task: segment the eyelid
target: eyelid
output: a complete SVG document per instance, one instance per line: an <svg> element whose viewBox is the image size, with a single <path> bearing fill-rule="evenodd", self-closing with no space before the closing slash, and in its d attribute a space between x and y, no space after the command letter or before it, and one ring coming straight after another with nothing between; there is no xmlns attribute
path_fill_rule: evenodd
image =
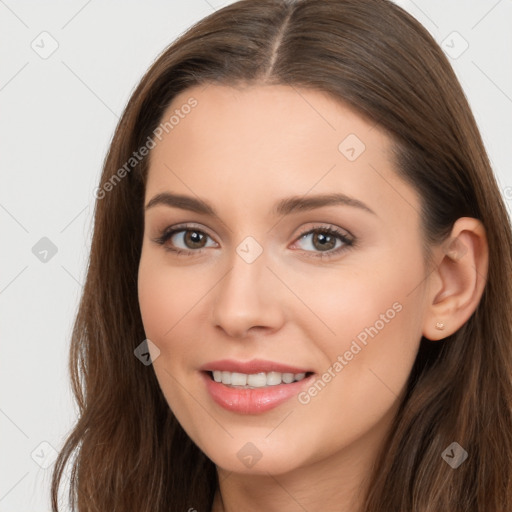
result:
<svg viewBox="0 0 512 512"><path fill-rule="evenodd" d="M355 247L357 244L357 240L355 236L347 230L328 223L317 223L317 224L303 229L300 234L295 240L292 245L294 245L304 237L317 232L325 232L335 237L342 242L342 245L338 248L326 251L311 251L301 250L305 257L312 258L319 258L327 260L331 258L335 258L350 249Z"/></svg>
<svg viewBox="0 0 512 512"><path fill-rule="evenodd" d="M173 234L180 231L187 231L196 230L203 233L209 237L217 243L218 243L213 236L209 233L208 229L203 226L199 224L193 223L179 223L181 224L171 225L167 226L159 232L159 238L165 237L172 233Z"/></svg>
<svg viewBox="0 0 512 512"><path fill-rule="evenodd" d="M170 247L166 246L167 241L175 235L180 232L193 231L197 231L202 233L212 240L218 245L218 243L213 236L209 234L208 230L198 224L190 222L181 223L163 228L165 229L160 230L157 236L150 239L154 242L162 246L164 250L173 253L177 255L192 256L201 254L205 248L193 249L183 249L175 247Z"/></svg>
<svg viewBox="0 0 512 512"><path fill-rule="evenodd" d="M333 224L327 223L318 223L311 223L314 225L301 229L301 232L296 239L297 240L306 234L308 234L313 231L319 231L324 230L328 231L331 230L337 234L342 235L351 240L355 240L355 236L349 231L343 228L341 228Z"/></svg>

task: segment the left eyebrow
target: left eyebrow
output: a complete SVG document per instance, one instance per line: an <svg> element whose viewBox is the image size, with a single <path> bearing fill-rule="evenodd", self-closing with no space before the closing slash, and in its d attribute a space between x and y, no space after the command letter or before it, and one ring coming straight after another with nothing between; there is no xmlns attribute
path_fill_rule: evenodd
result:
<svg viewBox="0 0 512 512"><path fill-rule="evenodd" d="M284 216L289 215L295 212L312 210L326 206L338 205L354 207L376 215L374 211L358 199L339 193L333 193L306 197L302 196L294 196L280 200L274 206L271 213L276 216ZM206 201L194 197L166 192L155 195L145 206L145 211L157 205L163 205L212 216L218 216L214 208Z"/></svg>
<svg viewBox="0 0 512 512"><path fill-rule="evenodd" d="M273 210L274 215L280 215L285 216L297 211L307 211L326 206L337 205L349 206L361 209L375 215L377 214L364 203L357 199L341 193L334 193L330 194L318 195L308 197L300 196L295 196L281 200L275 206Z"/></svg>

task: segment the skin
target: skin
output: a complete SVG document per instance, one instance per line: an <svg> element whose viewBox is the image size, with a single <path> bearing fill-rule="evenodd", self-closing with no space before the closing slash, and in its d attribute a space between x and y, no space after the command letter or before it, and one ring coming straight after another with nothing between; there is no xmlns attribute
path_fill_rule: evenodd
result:
<svg viewBox="0 0 512 512"><path fill-rule="evenodd" d="M261 85L244 88L211 85L191 88L176 96L164 116L165 120L192 96L199 102L152 150L144 204L160 192L172 192L206 200L217 210L217 217L159 204L145 211L145 228L138 280L140 305L146 336L161 350L153 366L166 400L186 432L217 466L220 484L212 510L277 511L359 510L371 466L390 427L413 364L422 336L439 341L459 328L475 310L483 290L488 255L484 229L476 219L462 218L455 223L450 240L457 243L432 247L435 268L427 268L422 251L420 223L420 199L415 190L396 175L390 155L390 141L385 132L342 103L318 91ZM306 405L293 398L264 414L244 415L226 411L212 401L198 370L204 363L225 358L247 361L257 357L310 369L320 376L349 349L353 340L397 303L402 307L362 348ZM272 207L279 199L340 192L365 203L374 213L348 205L332 205L282 216L272 215ZM330 258L316 257L324 249L311 233L301 240L302 232L333 226L355 237L356 243ZM191 251L179 256L154 241L166 227L187 223L206 234L201 252L179 232L165 245ZM248 235L254 238L264 251L253 263L247 263L235 250ZM365 150L352 162L337 147L351 133L365 144ZM248 441L261 451L261 459L249 469L236 455ZM328 251L334 251L344 243L335 237ZM445 323L443 331L435 328L436 321Z"/></svg>

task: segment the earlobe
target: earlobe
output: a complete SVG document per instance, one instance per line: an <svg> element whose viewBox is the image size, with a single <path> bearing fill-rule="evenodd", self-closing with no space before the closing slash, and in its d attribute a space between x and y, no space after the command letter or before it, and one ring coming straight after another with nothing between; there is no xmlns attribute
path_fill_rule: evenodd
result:
<svg viewBox="0 0 512 512"><path fill-rule="evenodd" d="M484 290L487 276L488 264L488 245L484 226L479 220L467 217L462 217L455 222L450 236L446 242L434 250L434 259L439 262L429 278L429 293L426 313L424 317L423 336L431 340L441 340L456 332L471 316L478 306Z"/></svg>

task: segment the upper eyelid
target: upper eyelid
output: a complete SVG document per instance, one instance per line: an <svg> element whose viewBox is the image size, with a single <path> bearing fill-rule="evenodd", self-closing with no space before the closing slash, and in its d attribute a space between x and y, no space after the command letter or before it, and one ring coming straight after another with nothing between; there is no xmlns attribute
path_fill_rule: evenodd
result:
<svg viewBox="0 0 512 512"><path fill-rule="evenodd" d="M334 225L330 223L313 223L317 225L310 227L304 228L304 230L298 235L299 239L300 237L313 231L329 230L330 229L337 232L338 235L342 235L354 240L355 236L348 230Z"/></svg>
<svg viewBox="0 0 512 512"><path fill-rule="evenodd" d="M183 225L179 224L174 226L169 226L163 229L159 234L164 235L168 233L172 233L172 236L179 232L186 231L196 230L202 232L212 239L218 243L215 239L215 237L210 234L207 229L199 225L191 224L187 224Z"/></svg>

